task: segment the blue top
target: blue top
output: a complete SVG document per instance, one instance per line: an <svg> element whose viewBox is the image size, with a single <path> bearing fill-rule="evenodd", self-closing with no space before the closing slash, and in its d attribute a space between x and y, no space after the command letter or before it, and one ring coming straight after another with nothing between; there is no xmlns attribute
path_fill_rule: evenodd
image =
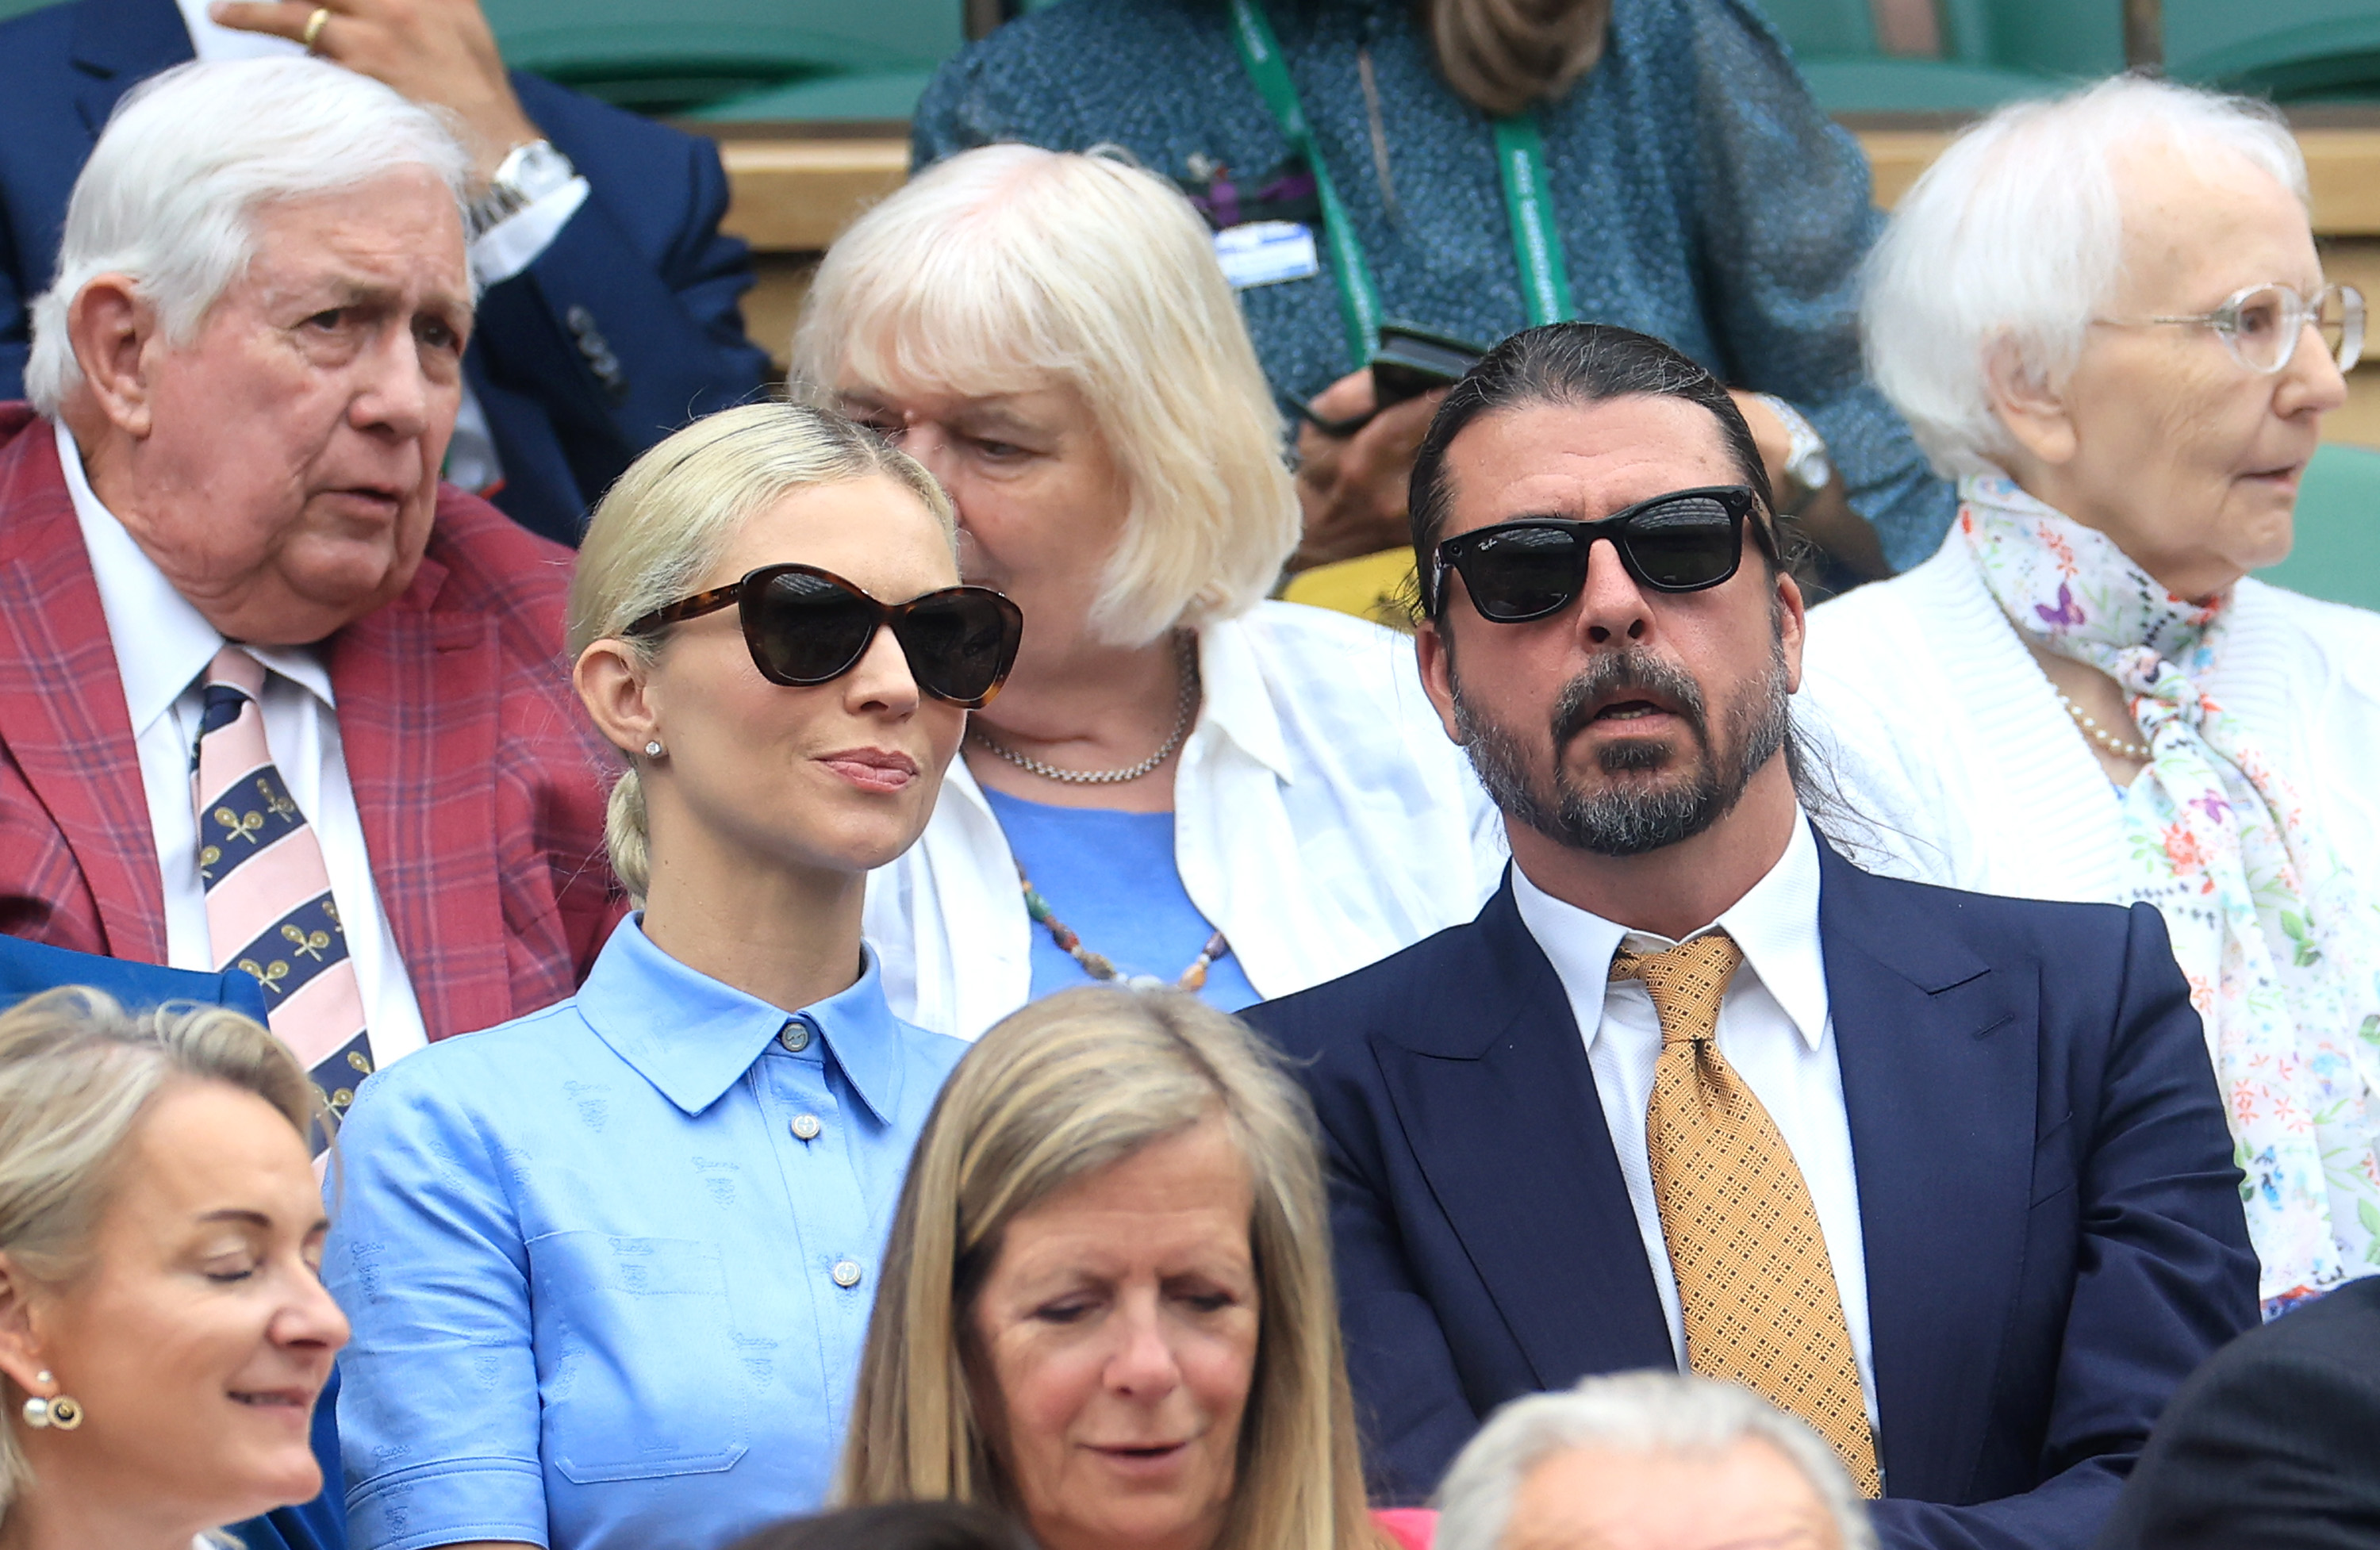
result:
<svg viewBox="0 0 2380 1550"><path fill-rule="evenodd" d="M615 929L577 997L495 1029L435 1044L368 1079L345 1125L324 1279L354 1324L338 1409L354 1550L408 1550L465 1541L519 1541L560 1550L648 1550L659 1544L719 1544L821 1503L842 1438L886 1233L910 1153L940 1086L965 1046L896 1021L885 1005L872 953L855 986L794 1017L670 959L630 920Z"/></svg>
<svg viewBox="0 0 2380 1550"><path fill-rule="evenodd" d="M1540 117L1558 225L1577 315L1661 336L1733 385L1772 393L1800 407L1828 442L1856 510L1873 524L1897 569L1929 557L1947 531L1957 503L1950 486L1932 475L1901 418L1863 377L1855 315L1857 269L1882 224L1860 147L1816 106L1776 31L1748 0L1621 0L1599 63ZM1526 326L1521 280L1488 118L1446 86L1410 0L1266 0L1302 106L1372 268L1387 318L1488 343ZM1243 199L1280 177L1292 151L1235 53L1225 0L1068 0L1003 26L946 63L918 103L913 150L920 163L1002 139L1075 151L1114 142L1158 173L1212 190L1198 170L1220 165ZM1254 286L1239 294L1264 369L1277 394L1302 402L1353 369L1329 265L1311 277ZM1369 53L1390 176L1378 172L1358 60Z"/></svg>
<svg viewBox="0 0 2380 1550"><path fill-rule="evenodd" d="M1047 805L985 789L984 793L1014 854L1060 922L1077 933L1086 950L1105 956L1126 976L1148 975L1172 986L1204 948L1215 929L1191 900L1181 880L1175 859L1174 817L1172 812L1146 813ZM1030 993L1035 999L1094 981L1086 969L1058 944L1046 926L1033 924ZM1222 1011L1236 1011L1261 999L1233 953L1209 965L1201 998Z"/></svg>

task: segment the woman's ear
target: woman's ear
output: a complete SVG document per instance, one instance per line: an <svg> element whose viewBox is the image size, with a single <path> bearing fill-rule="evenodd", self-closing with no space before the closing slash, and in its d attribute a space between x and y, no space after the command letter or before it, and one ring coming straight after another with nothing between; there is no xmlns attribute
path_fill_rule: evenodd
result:
<svg viewBox="0 0 2380 1550"><path fill-rule="evenodd" d="M31 1302L35 1289L20 1266L7 1254L0 1253L0 1373L28 1393L38 1392L34 1379L46 1366L47 1355L38 1332Z"/></svg>
<svg viewBox="0 0 2380 1550"><path fill-rule="evenodd" d="M2003 335L1985 349L1984 363L1985 384L1996 418L2022 454L2035 463L2055 466L2072 461L2078 447L2077 432L2064 394L2052 390L2023 360L2014 342Z"/></svg>
<svg viewBox="0 0 2380 1550"><path fill-rule="evenodd" d="M653 741L665 741L652 686L648 680L649 665L630 644L612 636L593 641L579 654L573 670L573 684L591 721L602 735L616 747L637 755Z"/></svg>

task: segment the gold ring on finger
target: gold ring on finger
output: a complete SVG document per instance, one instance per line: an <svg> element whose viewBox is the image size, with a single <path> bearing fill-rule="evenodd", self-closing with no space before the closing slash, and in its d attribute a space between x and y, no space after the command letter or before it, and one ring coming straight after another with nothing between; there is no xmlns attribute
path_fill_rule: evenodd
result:
<svg viewBox="0 0 2380 1550"><path fill-rule="evenodd" d="M301 34L300 41L305 50L310 54L313 53L322 31L334 14L329 6L318 6L310 15Z"/></svg>

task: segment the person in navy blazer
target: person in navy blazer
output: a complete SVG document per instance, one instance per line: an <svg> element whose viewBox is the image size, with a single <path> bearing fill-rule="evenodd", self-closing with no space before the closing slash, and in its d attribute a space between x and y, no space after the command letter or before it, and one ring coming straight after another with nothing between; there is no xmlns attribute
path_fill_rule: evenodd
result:
<svg viewBox="0 0 2380 1550"><path fill-rule="evenodd" d="M523 73L503 71L476 0L431 0L407 11L417 31L395 34L378 0L335 0L315 51L379 76L408 95L451 108L481 146L484 177L513 144L542 135L586 180L585 199L524 268L483 292L465 370L493 452L463 466L473 437L460 439L449 476L470 489L499 478L488 498L533 532L575 545L590 504L637 454L682 425L758 394L769 370L766 355L746 338L738 299L753 280L746 245L720 232L729 188L714 146ZM174 0L71 0L0 23L0 402L23 397L30 302L51 284L69 193L117 100L138 82L196 55L191 28ZM265 30L300 35L314 6L290 4L238 6ZM210 37L247 38L217 28Z"/></svg>
<svg viewBox="0 0 2380 1550"><path fill-rule="evenodd" d="M1648 1176L1644 1099L1664 1036L1640 983L1610 979L1613 957L1724 929L1742 948L1712 1043L1759 1099L1805 1181L1842 1303L1884 1489L1873 1517L1885 1545L1954 1550L2089 1546L2167 1399L2203 1359L2256 1319L2255 1278L2225 1123L2198 1022L2154 909L2010 901L1891 880L1859 870L1812 828L1799 794L1787 698L1798 681L1803 602L1779 561L1757 453L1718 382L1660 342L1597 324L1558 324L1508 339L1447 397L1419 454L1411 508L1426 611L1417 636L1424 685L1506 815L1516 866L1480 915L1365 970L1246 1013L1303 1066L1325 1133L1348 1356L1377 1491L1417 1501L1497 1405L1596 1374L1682 1363L1678 1281ZM1754 492L1696 574L1656 523L1629 560L1609 527L1587 529L1575 577L1541 557L1531 575L1435 565L1440 538L1522 519L1596 522L1664 496L1720 485Z"/></svg>

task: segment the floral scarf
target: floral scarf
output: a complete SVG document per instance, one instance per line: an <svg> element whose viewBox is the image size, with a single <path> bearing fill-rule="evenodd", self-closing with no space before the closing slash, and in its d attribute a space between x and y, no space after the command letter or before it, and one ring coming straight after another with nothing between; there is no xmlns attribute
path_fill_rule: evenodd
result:
<svg viewBox="0 0 2380 1550"><path fill-rule="evenodd" d="M2199 688L2223 647L2230 592L2199 604L2171 595L2103 534L2056 512L2001 478L1964 480L1959 521L1990 593L2028 641L2102 671L2124 689L2151 762L2122 797L2130 898L2159 907L2200 1014L2230 1121L2266 1317L2380 1267L2380 914L2313 820L2290 780L2268 762L2240 722Z"/></svg>

